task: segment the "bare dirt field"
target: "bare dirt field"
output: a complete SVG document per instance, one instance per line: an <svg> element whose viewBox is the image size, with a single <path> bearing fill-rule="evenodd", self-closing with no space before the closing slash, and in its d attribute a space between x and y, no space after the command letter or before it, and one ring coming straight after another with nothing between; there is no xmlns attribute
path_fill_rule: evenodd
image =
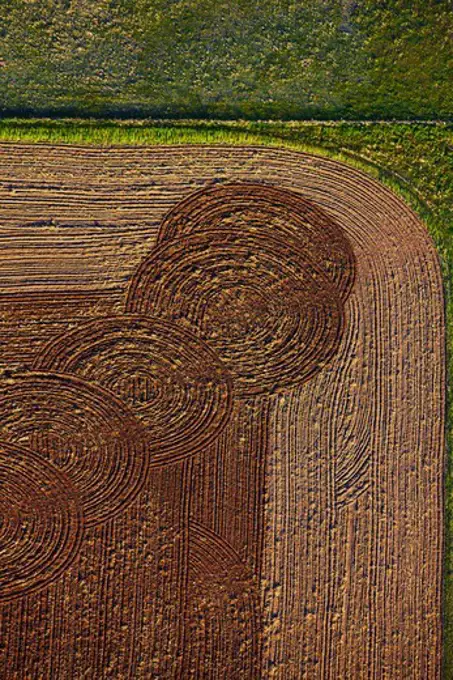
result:
<svg viewBox="0 0 453 680"><path fill-rule="evenodd" d="M0 159L0 518L0 676L8 680L193 678L435 680L441 676L444 440L445 412L444 302L439 260L425 226L399 198L363 173L335 161L296 152L254 147L201 146L120 148L1 144Z"/></svg>

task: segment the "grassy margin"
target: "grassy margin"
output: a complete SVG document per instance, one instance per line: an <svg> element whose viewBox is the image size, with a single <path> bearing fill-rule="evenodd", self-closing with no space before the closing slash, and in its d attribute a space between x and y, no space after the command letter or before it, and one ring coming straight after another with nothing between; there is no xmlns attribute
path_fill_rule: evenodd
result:
<svg viewBox="0 0 453 680"><path fill-rule="evenodd" d="M425 223L438 251L443 272L447 321L447 355L448 369L447 404L447 467L445 475L446 533L446 546L444 572L444 680L453 680L453 384L453 229L453 214L448 187L453 190L453 162L448 161L448 154L453 148L453 125L446 123L346 122L306 122L288 123L232 121L123 121L27 119L0 119L0 142L39 143L112 146L127 146L169 144L206 144L259 145L276 147L312 153L338 160L365 172L391 189L411 206ZM409 145L415 170L408 174L406 139L412 136L421 138ZM432 183L432 189L424 176L427 172ZM426 158L426 153L433 159L431 164Z"/></svg>

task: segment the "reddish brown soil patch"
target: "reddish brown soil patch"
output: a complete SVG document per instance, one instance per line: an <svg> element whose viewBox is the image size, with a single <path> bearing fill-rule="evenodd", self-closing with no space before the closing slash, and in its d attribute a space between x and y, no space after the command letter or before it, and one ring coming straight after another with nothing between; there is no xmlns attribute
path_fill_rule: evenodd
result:
<svg viewBox="0 0 453 680"><path fill-rule="evenodd" d="M7 679L202 678L434 679L440 677L443 435L445 382L443 296L437 255L422 223L395 195L360 173L335 162L280 150L219 147L120 149L2 145L0 184L0 418L1 539L8 548L0 553L1 675Z"/></svg>

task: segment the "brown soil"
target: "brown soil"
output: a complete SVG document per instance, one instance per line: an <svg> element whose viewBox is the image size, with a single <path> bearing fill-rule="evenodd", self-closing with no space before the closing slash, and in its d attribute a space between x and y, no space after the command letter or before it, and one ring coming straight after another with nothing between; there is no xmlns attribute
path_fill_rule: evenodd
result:
<svg viewBox="0 0 453 680"><path fill-rule="evenodd" d="M172 147L104 149L3 144L0 151L0 676L8 680L195 678L215 680L243 678L428 680L440 678L445 376L443 292L438 257L424 227L409 208L382 186L342 163L276 149L225 147Z"/></svg>

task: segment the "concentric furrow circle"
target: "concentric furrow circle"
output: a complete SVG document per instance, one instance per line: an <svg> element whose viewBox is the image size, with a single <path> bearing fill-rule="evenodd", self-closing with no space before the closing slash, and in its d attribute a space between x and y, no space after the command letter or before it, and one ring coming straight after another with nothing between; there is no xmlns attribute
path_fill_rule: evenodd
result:
<svg viewBox="0 0 453 680"><path fill-rule="evenodd" d="M187 599L184 632L184 678L249 678L254 680L260 678L260 638L262 631L262 614L260 608L260 595L256 579L248 569L232 546L220 536L208 528L196 522L191 522L189 526L189 549L187 569Z"/></svg>
<svg viewBox="0 0 453 680"><path fill-rule="evenodd" d="M230 418L233 385L231 377L214 351L193 334L165 320L134 315L124 315L97 319L81 325L57 338L46 346L36 360L34 368L78 375L91 383L96 383L114 393L131 408L134 414L146 427L151 464L170 463L197 452L218 436Z"/></svg>
<svg viewBox="0 0 453 680"><path fill-rule="evenodd" d="M51 373L29 372L9 381L0 391L0 435L2 439L24 446L36 452L66 473L78 492L82 505L87 525L96 524L117 514L135 498L144 483L149 465L149 455L146 443L146 432L128 408L110 392L76 377Z"/></svg>
<svg viewBox="0 0 453 680"><path fill-rule="evenodd" d="M11 600L42 588L57 578L72 562L77 555L83 534L83 512L78 496L68 477L42 456L30 450L1 441L0 446L0 602Z"/></svg>
<svg viewBox="0 0 453 680"><path fill-rule="evenodd" d="M262 228L271 229L277 237L297 237L295 248L318 264L330 282L334 284L343 300L348 296L355 278L355 257L351 246L341 227L326 213L296 192L266 184L242 181L210 186L192 194L175 206L164 218L161 224L158 239L161 243L193 233L220 228L224 229L241 230L248 233L252 230L259 232Z"/></svg>
<svg viewBox="0 0 453 680"><path fill-rule="evenodd" d="M305 261L287 251L282 239L273 239L268 233L255 235L218 229L183 237L161 246L142 262L132 279L126 305L129 312L165 317L192 330L214 347L235 378L235 391L242 396L265 393L303 382L319 371L338 348L343 324L342 303L336 291L309 260Z"/></svg>

